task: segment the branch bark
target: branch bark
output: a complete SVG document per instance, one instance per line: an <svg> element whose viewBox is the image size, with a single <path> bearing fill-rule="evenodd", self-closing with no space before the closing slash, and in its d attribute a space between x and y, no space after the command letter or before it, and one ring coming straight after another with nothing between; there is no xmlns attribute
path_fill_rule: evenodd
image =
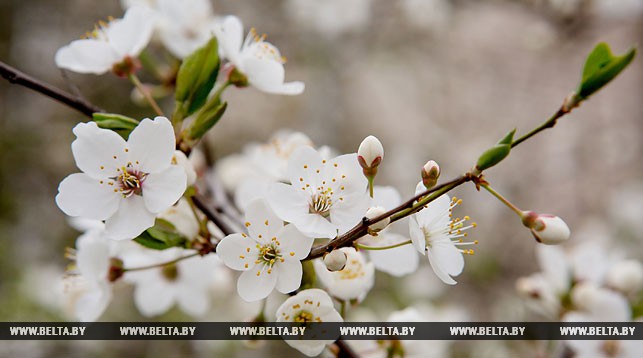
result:
<svg viewBox="0 0 643 358"><path fill-rule="evenodd" d="M72 94L42 81L36 79L3 62L0 61L0 75L10 83L19 85L35 91L49 97L62 103L73 109L74 109L91 118L93 113L105 111L90 103L83 98Z"/></svg>

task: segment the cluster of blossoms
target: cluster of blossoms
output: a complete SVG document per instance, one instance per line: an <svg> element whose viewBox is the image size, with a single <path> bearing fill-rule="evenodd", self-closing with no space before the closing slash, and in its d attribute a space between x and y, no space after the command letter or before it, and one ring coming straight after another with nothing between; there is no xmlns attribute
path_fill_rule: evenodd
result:
<svg viewBox="0 0 643 358"><path fill-rule="evenodd" d="M516 283L517 290L532 309L547 318L567 322L628 322L640 320L636 307L640 307L643 290L643 265L639 260L626 259L614 252L610 254L601 244L595 241L589 241L575 247L567 252L560 247L546 246L538 246L536 251L538 261L542 271L527 277L520 278ZM637 355L643 348L639 341L575 341L571 340L567 342L572 350L580 357L609 356L629 357Z"/></svg>
<svg viewBox="0 0 643 358"><path fill-rule="evenodd" d="M68 254L75 262L70 272L68 290L74 317L87 322L99 319L114 295L113 284L122 281L134 285L134 304L144 316L159 316L175 305L193 317L202 317L211 306L212 290L220 290L221 277L240 271L236 286L238 297L249 303L268 299L275 292L292 295L281 303L274 316L266 317L262 311L258 317L279 322L343 322L346 308L352 309L366 300L375 282L375 270L400 278L418 271L423 255L437 278L444 284L454 285L477 241L468 241L469 230L477 226L468 216L454 217L454 210L462 201L447 194L450 182L438 186L441 168L433 159L420 168L414 197L404 203L396 187L374 185L378 172L384 168L384 146L375 136L366 137L355 152L341 155L331 147L316 147L305 133L279 131L265 144L249 144L242 153L223 158L214 170L205 170L197 145L227 109L220 95L230 86L255 88L266 93L296 95L305 91L303 82L285 82L285 60L277 48L252 28L245 37L241 21L235 16L216 17L207 0L124 0L125 17L100 23L87 37L61 48L56 55L56 65L75 72L101 74L111 71L120 76L129 78L157 113L156 118L139 120L119 115L95 112L93 121L76 125L71 150L80 173L69 175L59 185L56 203L82 234ZM624 313L643 285L643 271L639 262L624 261L589 278L580 275L598 271L595 260L584 257L575 261L594 263L593 271L573 268L560 249L539 246L544 273L520 281L519 288L552 316L570 321L632 319ZM481 173L509 155L515 130L484 154L460 182L474 181L513 210L540 244L557 244L568 239L571 231L559 217L521 210L490 187ZM162 81L176 90L173 116L165 116L151 93L135 75L141 65L154 61L144 51L151 41L162 44L182 65ZM429 349L422 344L388 341L377 343L378 351L409 354ZM319 355L333 341L287 340L288 344L309 356ZM408 309L392 314L388 321L440 320L436 315ZM213 212L203 200L209 193L214 201L233 195L233 204ZM608 315L599 311L604 302L614 303ZM572 308L561 298L571 296ZM447 346L431 347L441 354Z"/></svg>

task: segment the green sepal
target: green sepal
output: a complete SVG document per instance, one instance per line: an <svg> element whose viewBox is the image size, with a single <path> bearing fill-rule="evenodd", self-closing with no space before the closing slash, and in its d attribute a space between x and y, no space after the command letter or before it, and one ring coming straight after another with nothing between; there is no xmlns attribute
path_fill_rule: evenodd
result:
<svg viewBox="0 0 643 358"><path fill-rule="evenodd" d="M216 101L212 101L202 108L197 117L191 125L188 134L189 138L193 140L198 140L211 128L217 123L224 113L227 107L227 102L222 103L217 98Z"/></svg>
<svg viewBox="0 0 643 358"><path fill-rule="evenodd" d="M631 48L626 54L619 56L614 56L606 43L603 42L598 44L588 56L585 63L580 84L577 93L579 100L585 99L600 89L613 79L628 66L635 56L636 52L636 48Z"/></svg>
<svg viewBox="0 0 643 358"><path fill-rule="evenodd" d="M156 250L164 250L173 247L181 247L185 245L187 241L187 239L177 232L174 226L168 221L161 219L156 219L155 225L145 231L133 240L137 243L148 248Z"/></svg>
<svg viewBox="0 0 643 358"><path fill-rule="evenodd" d="M122 115L118 114L104 113L97 112L92 114L93 121L97 123L100 128L112 130L121 135L125 139L127 139L132 130L139 124L138 120Z"/></svg>
<svg viewBox="0 0 643 358"><path fill-rule="evenodd" d="M212 37L206 45L200 48L184 59L178 71L176 83L175 97L177 108L175 111L182 119L195 112L205 104L208 96L216 81L219 69L220 61L218 54L218 45L216 37Z"/></svg>
<svg viewBox="0 0 643 358"><path fill-rule="evenodd" d="M512 144L514 135L516 131L515 127L514 129L505 135L497 144L501 145L504 144L510 145Z"/></svg>

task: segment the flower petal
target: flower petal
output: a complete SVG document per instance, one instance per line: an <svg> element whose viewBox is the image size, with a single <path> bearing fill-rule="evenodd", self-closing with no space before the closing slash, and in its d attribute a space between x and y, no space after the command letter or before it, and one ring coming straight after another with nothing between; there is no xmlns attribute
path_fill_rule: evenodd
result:
<svg viewBox="0 0 643 358"><path fill-rule="evenodd" d="M237 286L237 291L242 299L248 302L256 301L267 297L272 292L276 285L278 273L274 270L269 273L266 265L260 265L250 270L244 271L239 278Z"/></svg>
<svg viewBox="0 0 643 358"><path fill-rule="evenodd" d="M305 187L306 184L313 188L319 187L322 183L321 174L321 170L323 167L323 159L319 153L311 147L307 146L303 146L293 151L288 162L288 176L294 188Z"/></svg>
<svg viewBox="0 0 643 358"><path fill-rule="evenodd" d="M274 267L277 272L278 276L276 285L276 289L280 292L286 294L294 291L300 287L303 273L302 265L300 261L295 259L286 259L281 263L277 263Z"/></svg>
<svg viewBox="0 0 643 358"><path fill-rule="evenodd" d="M438 277L445 283L451 285L455 285L457 282L449 275L456 275L460 273L464 265L464 261L461 254L457 250L454 245L442 244L434 243L432 248L427 248L426 253L432 268ZM460 272L455 273L458 267L460 267ZM449 262L449 260L454 260L454 262Z"/></svg>
<svg viewBox="0 0 643 358"><path fill-rule="evenodd" d="M187 178L185 171L182 167L172 165L161 172L148 175L143 183L143 198L146 206L149 211L155 213L159 213L169 208L180 199L185 191Z"/></svg>
<svg viewBox="0 0 643 358"><path fill-rule="evenodd" d="M100 236L93 230L82 235L77 239L76 244L77 251L76 264L82 276L89 279L98 281L102 280L106 280L110 264L109 242Z"/></svg>
<svg viewBox="0 0 643 358"><path fill-rule="evenodd" d="M330 218L332 223L337 226L340 233L343 233L349 230L361 221L361 220L365 215L371 201L368 194L365 190L361 193L357 193L353 195L340 197L343 199L332 205L330 212Z"/></svg>
<svg viewBox="0 0 643 358"><path fill-rule="evenodd" d="M351 195L354 193L361 193L366 191L368 185L368 181L363 174L363 171L358 162L356 153L352 153L339 156L329 161L325 168L324 178L334 178L337 180L331 184L337 194L346 195Z"/></svg>
<svg viewBox="0 0 643 358"><path fill-rule="evenodd" d="M70 216L80 216L91 219L100 220L105 220L114 214L119 207L119 203L122 197L118 193L114 193L113 188L104 183L100 184L100 180L94 179L83 173L76 173L68 176L59 184L58 193L55 200L60 209L66 214Z"/></svg>
<svg viewBox="0 0 643 358"><path fill-rule="evenodd" d="M60 68L67 69L79 73L90 73L98 75L103 74L111 70L113 65L123 60L116 51L105 41L93 39L83 39L81 40L76 40L58 50L55 56L55 63Z"/></svg>
<svg viewBox="0 0 643 358"><path fill-rule="evenodd" d="M285 226L281 232L279 232L277 236L280 243L280 249L283 250L284 254L295 259L300 260L304 259L310 252L314 239L303 234L293 225L290 224Z"/></svg>
<svg viewBox="0 0 643 358"><path fill-rule="evenodd" d="M444 194L439 197L428 204L425 208L418 212L415 216L420 226L426 228L430 232L441 228L448 227L449 221L450 221L449 212L451 200L447 194Z"/></svg>
<svg viewBox="0 0 643 358"><path fill-rule="evenodd" d="M243 26L241 20L235 16L226 16L221 22L220 26L215 27L215 32L223 53L224 57L231 61L233 63L238 66L239 55L241 50L243 35Z"/></svg>
<svg viewBox="0 0 643 358"><path fill-rule="evenodd" d="M84 322L91 322L95 321L100 317L107 307L112 297L112 292L109 283L105 282L92 282L85 293L75 301L74 308L74 312L79 321Z"/></svg>
<svg viewBox="0 0 643 358"><path fill-rule="evenodd" d="M402 201L400 194L394 187L390 186L374 186L374 193L373 206L380 206L386 209L386 210L390 210L399 205Z"/></svg>
<svg viewBox="0 0 643 358"><path fill-rule="evenodd" d="M411 237L413 247L419 252L424 255L426 248L426 241L425 236L417 220L416 216L417 214L412 215L409 221L409 225L410 239Z"/></svg>
<svg viewBox="0 0 643 358"><path fill-rule="evenodd" d="M262 199L258 199L249 204L246 210L245 219L246 220L245 225L247 228L251 237L261 242L266 242L277 235L284 227L283 222L270 208L266 202Z"/></svg>
<svg viewBox="0 0 643 358"><path fill-rule="evenodd" d="M95 122L80 123L74 127L73 132L77 137L72 143L72 152L78 168L90 176L97 179L104 179L115 174L117 168L120 168L125 162L122 157L119 161L118 156L125 155L125 140L113 131L99 128Z"/></svg>
<svg viewBox="0 0 643 358"><path fill-rule="evenodd" d="M129 157L132 163L139 162L137 169L146 173L157 173L164 170L171 165L171 161L175 150L175 141L174 130L169 120L164 117L156 117L153 121L148 118L144 119L132 132L129 137L127 144L130 156Z"/></svg>
<svg viewBox="0 0 643 358"><path fill-rule="evenodd" d="M309 205L307 197L303 193L299 193L293 186L281 183L274 183L269 189L266 195L266 200L276 215L284 221L292 222L303 216L308 214L309 210Z"/></svg>
<svg viewBox="0 0 643 358"><path fill-rule="evenodd" d="M134 294L134 303L141 314L147 317L151 317L159 315L169 310L174 303L175 299L174 295L169 292L167 285L160 281L146 283L137 285Z"/></svg>
<svg viewBox="0 0 643 358"><path fill-rule="evenodd" d="M333 224L319 214L305 214L292 223L300 232L307 236L314 238L326 238L331 239L337 236L337 226Z"/></svg>
<svg viewBox="0 0 643 358"><path fill-rule="evenodd" d="M368 251L371 260L377 269L397 277L403 276L415 272L419 264L419 256L415 248L411 245L405 245L396 248L385 250L376 250ZM409 240L400 235L389 233L380 233L381 240L376 246L387 246Z"/></svg>
<svg viewBox="0 0 643 358"><path fill-rule="evenodd" d="M245 237L241 234L233 234L225 237L219 243L216 250L218 257L223 261L225 265L234 270L247 270L255 266L254 262L258 256L256 245L258 243L249 237Z"/></svg>
<svg viewBox="0 0 643 358"><path fill-rule="evenodd" d="M107 38L112 47L118 52L121 57L130 56L137 57L150 41L157 18L155 14L151 9L141 6L136 6L127 10L123 18L111 21L106 31Z"/></svg>
<svg viewBox="0 0 643 358"><path fill-rule="evenodd" d="M200 317L206 313L210 305L208 294L206 290L199 288L190 286L177 290L177 298L178 304L182 311L194 317Z"/></svg>
<svg viewBox="0 0 643 358"><path fill-rule="evenodd" d="M122 200L118 209L113 216L106 220L106 236L115 240L123 240L135 238L147 229L153 226L155 221L155 215L146 208L144 200L141 196L133 195L128 198Z"/></svg>

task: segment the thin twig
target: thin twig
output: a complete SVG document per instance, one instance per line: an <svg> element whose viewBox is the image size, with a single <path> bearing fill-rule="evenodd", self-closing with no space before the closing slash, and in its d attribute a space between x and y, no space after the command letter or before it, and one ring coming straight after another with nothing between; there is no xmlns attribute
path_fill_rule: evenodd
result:
<svg viewBox="0 0 643 358"><path fill-rule="evenodd" d="M197 196L193 196L193 201L196 207L211 221L218 227L220 228L224 235L229 235L237 232L232 228L224 221L219 216L216 212L212 210L206 202L204 198Z"/></svg>
<svg viewBox="0 0 643 358"><path fill-rule="evenodd" d="M1 61L0 62L0 75L11 83L23 86L56 100L78 111L91 118L93 113L105 111L90 103L83 98L72 94L46 83L32 77Z"/></svg>

